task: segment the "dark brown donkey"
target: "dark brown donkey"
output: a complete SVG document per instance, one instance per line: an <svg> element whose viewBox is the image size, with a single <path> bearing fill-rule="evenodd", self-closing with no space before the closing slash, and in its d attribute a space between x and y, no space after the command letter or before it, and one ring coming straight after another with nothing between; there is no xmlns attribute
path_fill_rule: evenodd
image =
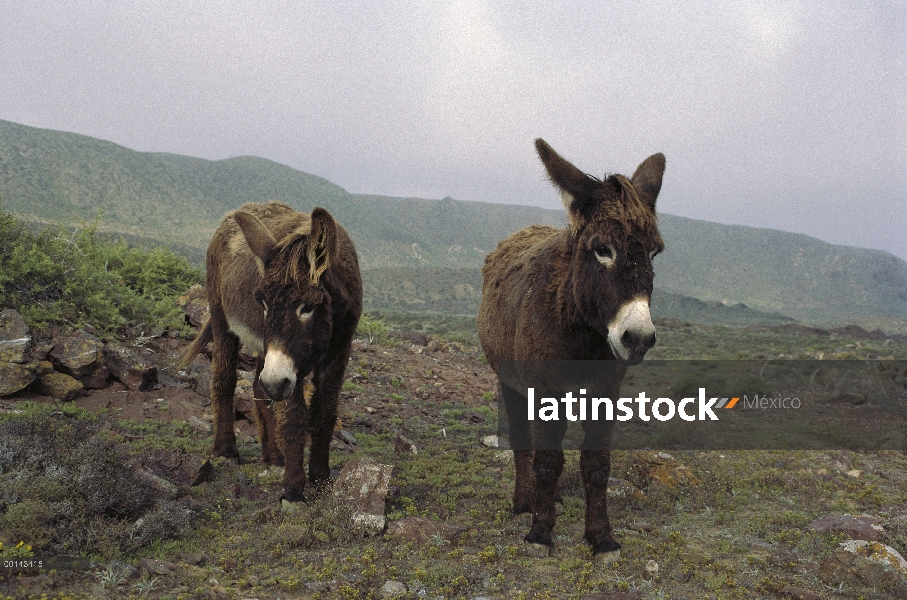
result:
<svg viewBox="0 0 907 600"><path fill-rule="evenodd" d="M209 343L213 341L211 396L215 418L214 455L238 458L234 426L233 398L237 379L237 360L240 343L259 356L255 381L256 413L264 463L285 465L284 498L292 502L304 500L305 477L303 457L307 431L311 422L310 439L309 478L313 484L329 480L329 445L337 415L339 395L362 305L362 286L356 251L347 233L324 208L315 208L310 216L278 202L248 204L228 214L215 233L207 251L207 291L211 317L180 363L186 365ZM304 378L311 373L314 390L309 407L303 398ZM265 397L277 401L272 412Z"/></svg>
<svg viewBox="0 0 907 600"><path fill-rule="evenodd" d="M570 220L566 229L535 225L522 230L501 242L485 260L482 302L476 326L487 361L499 376L499 391L507 411L516 470L514 513L532 512L532 526L525 541L550 548L559 478L565 462L561 444L566 428L566 421L526 421L526 389L518 391L505 385L501 361L611 360L603 390L615 399L628 364L639 363L657 339L648 308L653 286L652 259L664 246L656 225L655 202L661 187L666 158L659 153L643 161L630 180L616 174L602 180L586 175L558 155L545 141L538 139L535 146L553 184L559 189ZM609 559L619 555L620 546L613 538L606 505L607 484L611 469L610 452L613 421L583 421L585 437L579 461L586 502L585 537L596 553L609 553Z"/></svg>

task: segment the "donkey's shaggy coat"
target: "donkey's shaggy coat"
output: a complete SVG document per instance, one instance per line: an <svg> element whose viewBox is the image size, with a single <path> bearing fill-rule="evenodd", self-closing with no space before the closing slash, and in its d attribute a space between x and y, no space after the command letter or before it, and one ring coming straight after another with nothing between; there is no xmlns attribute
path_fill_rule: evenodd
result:
<svg viewBox="0 0 907 600"><path fill-rule="evenodd" d="M483 270L483 294L477 326L481 344L489 364L499 374L499 391L507 410L516 469L516 482L513 500L514 513L533 512L532 527L525 540L550 546L560 476L565 458L560 446L566 430L566 421L526 421L525 390L510 389L501 378L501 361L610 360L615 368L602 370L608 374L602 391L616 398L628 364L638 363L655 341L655 330L648 313L653 281L652 257L664 247L656 225L655 202L661 187L666 158L661 154L655 154L639 165L631 180L616 174L601 180L586 175L558 155L545 141L538 139L535 146L552 182L560 190L570 220L567 229L533 225L502 241L487 258ZM595 553L620 551L612 536L605 502L611 465L610 456L612 422L584 420L585 440L579 463L586 500L586 536Z"/></svg>
<svg viewBox="0 0 907 600"><path fill-rule="evenodd" d="M181 362L187 365L209 342L213 341L211 396L215 419L214 455L239 458L235 437L233 397L237 378L237 357L240 343L259 355L255 380L256 413L264 463L285 464L284 499L302 501L306 480L302 459L310 421L311 450L309 461L309 478L313 484L329 480L329 445L337 415L339 395L362 305L362 286L356 251L346 231L322 208L315 208L310 217L276 201L263 204L248 204L228 214L215 233L207 251L207 291L211 317ZM305 403L303 379L311 373L314 390L309 406ZM274 412L268 405L267 396L276 401Z"/></svg>

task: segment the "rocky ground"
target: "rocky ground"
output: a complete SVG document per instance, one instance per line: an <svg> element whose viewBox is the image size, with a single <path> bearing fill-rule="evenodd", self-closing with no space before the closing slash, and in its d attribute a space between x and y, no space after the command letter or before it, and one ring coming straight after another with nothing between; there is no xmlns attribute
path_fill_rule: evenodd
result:
<svg viewBox="0 0 907 600"><path fill-rule="evenodd" d="M496 379L477 351L416 333L356 339L344 386L331 463L337 477L336 492L322 491L303 506L280 506L280 469L262 469L251 413L251 371L242 371L235 402L241 465L209 457L211 438L208 359L202 355L184 371L174 369L188 341L172 334L135 327L125 339L105 340L98 332L55 330L35 335L5 310L0 317L0 382L10 383L14 372L32 381L0 398L1 424L31 413L27 401L49 407L46 419L74 421L89 413L98 417L91 435L104 438L122 456L124 472L139 477L159 507L128 524L131 543L83 548L91 562L76 570L0 570L0 594L13 597L328 598L438 597L453 598L907 598L907 462L904 452L616 452L610 503L616 538L623 544L622 560L608 565L593 561L582 538L583 504L576 455L570 454L563 479L564 511L556 527L553 555L534 557L521 542L529 524L509 514L513 455L495 446ZM11 533L14 502L0 492L0 556L52 555L59 536L20 528ZM180 512L178 532L162 527L141 537L163 508ZM885 339L870 351L902 350L903 341ZM854 338L835 341L841 351L864 347ZM676 338L700 335L690 324L679 324ZM0 468L0 487L17 474ZM715 330L699 338L707 348Z"/></svg>

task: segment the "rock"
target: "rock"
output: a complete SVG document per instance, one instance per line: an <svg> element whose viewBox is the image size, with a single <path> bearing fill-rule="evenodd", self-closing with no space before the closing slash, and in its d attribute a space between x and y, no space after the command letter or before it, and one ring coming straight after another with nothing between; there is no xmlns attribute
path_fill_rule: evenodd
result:
<svg viewBox="0 0 907 600"><path fill-rule="evenodd" d="M351 446L357 446L358 442L353 434L346 430L342 429L335 433L336 437L344 443Z"/></svg>
<svg viewBox="0 0 907 600"><path fill-rule="evenodd" d="M209 460L199 455L182 453L172 450L157 449L144 452L136 461L140 468L163 478L181 488L185 488L202 483L210 474L213 468Z"/></svg>
<svg viewBox="0 0 907 600"><path fill-rule="evenodd" d="M139 570L132 566L115 559L108 564L108 569L113 572L119 574L128 579L137 579L141 576Z"/></svg>
<svg viewBox="0 0 907 600"><path fill-rule="evenodd" d="M822 517L813 521L806 526L806 530L820 533L841 532L856 540L878 541L880 533L884 532L884 528L880 525L881 519L871 517L866 515L856 516L845 514L840 516L830 515Z"/></svg>
<svg viewBox="0 0 907 600"><path fill-rule="evenodd" d="M409 453L416 454L418 453L416 445L409 439L399 434L396 435L394 446L394 451L398 454L405 454Z"/></svg>
<svg viewBox="0 0 907 600"><path fill-rule="evenodd" d="M822 600L822 597L818 594L809 590L793 586L787 586L779 590L779 595L785 598L791 598L797 600Z"/></svg>
<svg viewBox="0 0 907 600"><path fill-rule="evenodd" d="M657 574L659 570L659 564L654 560L650 559L647 563L645 567L645 571L648 576L651 577Z"/></svg>
<svg viewBox="0 0 907 600"><path fill-rule="evenodd" d="M494 448L499 448L499 439L497 435L487 435L482 440L482 444L487 447Z"/></svg>
<svg viewBox="0 0 907 600"><path fill-rule="evenodd" d="M3 309L0 313L0 362L22 363L26 362L28 349L34 343L29 335L28 328L21 316L17 311L10 309Z"/></svg>
<svg viewBox="0 0 907 600"><path fill-rule="evenodd" d="M132 466L134 474L148 484L163 497L169 499L173 499L179 496L180 491L178 487L169 481L149 470L143 469L139 461L135 461Z"/></svg>
<svg viewBox="0 0 907 600"><path fill-rule="evenodd" d="M379 591L382 598L391 598L402 595L407 593L407 588L403 583L391 580L387 580L382 586Z"/></svg>
<svg viewBox="0 0 907 600"><path fill-rule="evenodd" d="M387 535L395 537L403 541L411 543L425 544L440 539L450 542L458 535L463 532L465 528L439 523L426 518L414 516L409 516L388 524Z"/></svg>
<svg viewBox="0 0 907 600"><path fill-rule="evenodd" d="M49 396L62 401L70 401L80 395L84 388L81 382L66 374L62 373L51 373L46 375L41 376L38 381L38 391L43 395Z"/></svg>
<svg viewBox="0 0 907 600"><path fill-rule="evenodd" d="M134 391L146 391L157 383L157 368L152 363L148 355L150 351L146 349L135 349L117 344L107 344L106 349L106 356L107 366L115 378Z"/></svg>
<svg viewBox="0 0 907 600"><path fill-rule="evenodd" d="M381 464L367 457L347 462L334 485L335 496L346 498L352 505L354 510L353 521L366 535L376 535L384 529L385 523L384 506L393 466Z"/></svg>
<svg viewBox="0 0 907 600"><path fill-rule="evenodd" d="M38 363L29 363L25 364L12 362L0 361L0 396L12 394L24 389L36 379L36 373L38 370Z"/></svg>
<svg viewBox="0 0 907 600"><path fill-rule="evenodd" d="M205 288L199 284L195 284L184 294L179 297L176 304L183 310L186 316L186 321L194 327L201 328L205 325L210 317L210 313Z"/></svg>
<svg viewBox="0 0 907 600"><path fill-rule="evenodd" d="M170 575L178 568L175 564L160 560L146 558L142 558L139 562L138 568L150 574L157 575Z"/></svg>
<svg viewBox="0 0 907 600"><path fill-rule="evenodd" d="M631 456L631 463L628 480L639 489L646 489L653 485L658 486L663 486L668 489L674 489L681 485L690 486L697 486L701 481L686 467L677 462L671 455L664 452L642 451L634 451Z"/></svg>
<svg viewBox="0 0 907 600"><path fill-rule="evenodd" d="M103 361L104 355L104 345L97 337L83 330L79 330L67 335L55 339L53 348L49 354L49 358L58 370L79 379L92 376L97 371L104 369Z"/></svg>
<svg viewBox="0 0 907 600"><path fill-rule="evenodd" d="M820 580L830 586L836 586L842 582L846 585L885 589L893 586L907 583L907 561L894 549L879 542L870 542L863 540L851 540L841 544L841 550L823 560L817 574Z"/></svg>

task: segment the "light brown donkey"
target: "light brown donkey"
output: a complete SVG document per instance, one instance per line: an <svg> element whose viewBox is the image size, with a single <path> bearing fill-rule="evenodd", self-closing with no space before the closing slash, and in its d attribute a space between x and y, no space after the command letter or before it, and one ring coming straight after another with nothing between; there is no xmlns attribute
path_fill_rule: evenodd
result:
<svg viewBox="0 0 907 600"><path fill-rule="evenodd" d="M600 370L605 376L602 393L616 394L628 365L640 362L657 337L648 311L653 282L652 259L664 246L656 225L655 203L662 184L665 161L663 154L655 154L639 165L631 180L616 174L602 180L586 175L561 157L540 138L535 146L552 182L560 191L568 214L569 226L564 229L535 225L522 230L499 243L497 249L487 256L483 272L483 294L476 328L487 360L499 376L499 392L507 411L516 470L513 512L532 512L532 526L525 541L551 547L558 482L565 461L561 445L566 429L566 421L529 422L526 417L526 389L518 391L505 384L509 380L502 371L510 361L549 361L604 360L609 367ZM579 461L586 502L585 537L596 553L619 553L620 546L613 538L606 505L613 421L583 421L585 437Z"/></svg>
<svg viewBox="0 0 907 600"><path fill-rule="evenodd" d="M315 208L310 216L278 202L248 204L226 215L213 237L207 252L207 291L211 317L184 357L181 364L189 364L208 342L213 342L211 396L215 419L214 455L237 458L233 400L237 378L237 360L240 343L259 356L255 381L256 413L264 463L285 464L284 499L301 502L306 484L303 457L307 430L310 434L309 480L314 484L329 480L329 445L337 415L340 389L362 306L362 286L356 251L348 234L324 208ZM307 407L303 394L303 379L311 374L315 390ZM269 408L265 393L275 402L273 411Z"/></svg>

